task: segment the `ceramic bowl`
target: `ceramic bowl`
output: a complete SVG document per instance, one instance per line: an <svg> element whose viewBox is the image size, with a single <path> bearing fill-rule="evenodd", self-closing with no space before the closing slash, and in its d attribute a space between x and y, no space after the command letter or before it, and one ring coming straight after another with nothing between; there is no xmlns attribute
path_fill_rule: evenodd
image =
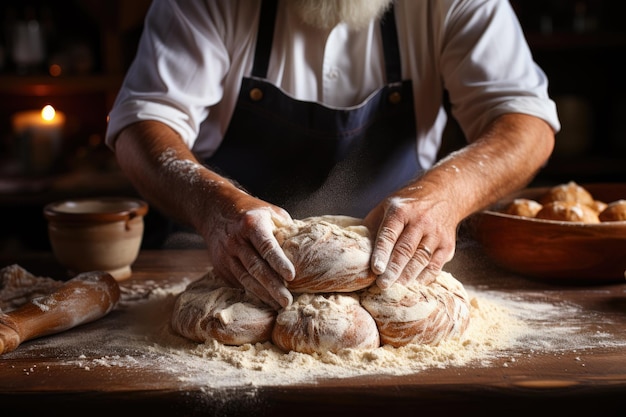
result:
<svg viewBox="0 0 626 417"><path fill-rule="evenodd" d="M483 247L487 255L496 263L509 270L526 276L562 282L624 282L626 266L626 221L605 222L597 224L592 224L538 219L505 214L499 211L516 198L539 199L550 187L528 188L503 199L487 210L475 214L467 220L470 232ZM608 184L581 184L597 200L608 202L626 198L626 184L618 183Z"/></svg>
<svg viewBox="0 0 626 417"><path fill-rule="evenodd" d="M143 218L149 209L147 203L138 199L122 197L105 197L99 198L73 199L51 203L44 207L44 215L48 222L48 234L53 252L59 262L74 274L97 270L109 272L117 281L129 278L132 273L131 267L139 252L143 236L144 224Z"/></svg>

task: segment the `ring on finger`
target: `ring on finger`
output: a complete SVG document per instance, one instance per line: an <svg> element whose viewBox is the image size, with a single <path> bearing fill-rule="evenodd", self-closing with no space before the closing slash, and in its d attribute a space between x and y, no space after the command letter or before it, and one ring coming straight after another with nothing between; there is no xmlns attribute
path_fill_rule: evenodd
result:
<svg viewBox="0 0 626 417"><path fill-rule="evenodd" d="M422 251L426 253L430 259L431 256L432 258L432 251L425 245L419 245L417 249Z"/></svg>

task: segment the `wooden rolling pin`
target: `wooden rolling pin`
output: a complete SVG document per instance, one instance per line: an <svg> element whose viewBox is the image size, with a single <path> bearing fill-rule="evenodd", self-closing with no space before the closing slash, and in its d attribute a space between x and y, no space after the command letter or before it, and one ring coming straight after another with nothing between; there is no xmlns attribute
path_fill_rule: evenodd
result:
<svg viewBox="0 0 626 417"><path fill-rule="evenodd" d="M54 292L46 296L38 297L16 309L5 314L0 313L0 355L15 349L23 342L31 339L64 331L79 325L93 321L106 315L114 308L120 298L120 289L116 280L106 272L95 271L80 274L68 281Z"/></svg>

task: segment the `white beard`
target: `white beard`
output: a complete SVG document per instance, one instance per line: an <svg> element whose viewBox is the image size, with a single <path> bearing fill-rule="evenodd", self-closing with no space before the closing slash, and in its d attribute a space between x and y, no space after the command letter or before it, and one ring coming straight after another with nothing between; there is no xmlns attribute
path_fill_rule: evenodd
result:
<svg viewBox="0 0 626 417"><path fill-rule="evenodd" d="M346 23L350 29L358 30L368 26L372 20L381 17L391 4L393 0L287 0L293 8L296 14L303 22L319 29L328 30L340 23Z"/></svg>

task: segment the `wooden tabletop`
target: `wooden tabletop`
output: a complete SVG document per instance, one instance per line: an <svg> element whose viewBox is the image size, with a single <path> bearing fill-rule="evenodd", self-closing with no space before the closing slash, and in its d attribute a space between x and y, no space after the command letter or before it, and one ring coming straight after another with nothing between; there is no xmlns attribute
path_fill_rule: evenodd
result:
<svg viewBox="0 0 626 417"><path fill-rule="evenodd" d="M463 413L489 415L544 413L550 410L577 415L601 412L605 415L626 415L626 286L621 282L605 285L572 285L566 282L548 283L513 275L489 263L476 245L470 242L459 245L456 256L445 268L473 291L495 294L525 303L541 303L551 306L560 313L538 311L536 321L541 324L543 334L557 333L566 326L574 330L564 349L543 347L539 336L527 344L518 344L513 350L486 362L429 368L407 375L357 375L300 382L292 384L254 383L243 380L240 385L223 386L213 379L220 376L209 372L201 382L196 378L184 378L172 357L175 353L160 357L149 334L134 333L134 327L128 327L128 339L134 343L120 357L118 336L129 317L145 318L147 302L133 302L133 296L146 300L162 291L174 294L206 271L208 265L203 250L143 251L133 266L133 278L121 283L124 302L104 318L62 333L25 342L14 351L0 356L0 409L3 415L39 415L52 412L56 415L82 415L95 412L126 415L157 412L161 415L260 415L264 416L341 415L418 415ZM25 253L18 258L0 259L0 267L16 263L34 274L62 279L68 275L50 253ZM198 375L198 370L184 369L188 374ZM132 291L138 287L149 288L148 292ZM107 338L102 329L113 329ZM128 366L147 362L148 366ZM219 359L202 358L207 362Z"/></svg>

